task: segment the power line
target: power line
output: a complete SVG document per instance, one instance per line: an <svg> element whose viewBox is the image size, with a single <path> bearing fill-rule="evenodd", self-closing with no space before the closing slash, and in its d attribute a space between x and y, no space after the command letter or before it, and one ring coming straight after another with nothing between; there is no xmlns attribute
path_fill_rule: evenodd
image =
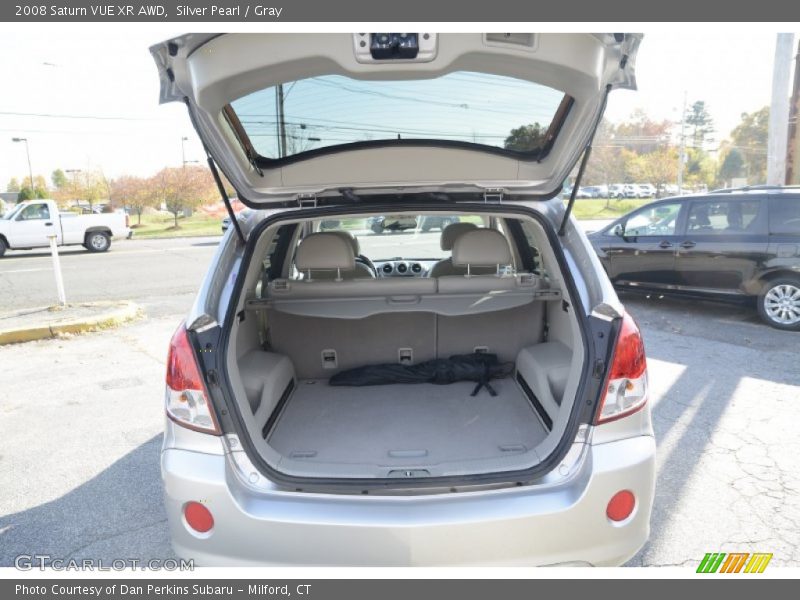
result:
<svg viewBox="0 0 800 600"><path fill-rule="evenodd" d="M103 116L99 115L74 115L64 114L42 113L14 112L15 111L0 111L0 115L9 116L23 116L49 118L79 119L92 120L112 120L135 121L166 121L167 119L148 117Z"/></svg>

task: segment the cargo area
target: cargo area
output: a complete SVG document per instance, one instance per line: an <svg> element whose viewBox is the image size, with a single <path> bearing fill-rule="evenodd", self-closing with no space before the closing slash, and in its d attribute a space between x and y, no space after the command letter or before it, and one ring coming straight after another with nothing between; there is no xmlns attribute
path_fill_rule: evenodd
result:
<svg viewBox="0 0 800 600"><path fill-rule="evenodd" d="M460 225L463 235L457 239L446 273L432 278L425 268L419 276L387 277L355 269L358 248L329 232L283 232L291 237L282 268L253 273L250 292L241 303L240 316L232 328L228 366L232 388L252 443L266 463L279 472L296 478L361 479L449 477L525 470L545 460L564 435L583 367L583 348L578 324L554 276L554 264L546 250L536 254L549 268L549 278L518 268L502 229ZM501 368L488 380L491 392L476 375L444 383L389 381L373 384L331 385L331 381L362 367L381 365L401 370L434 362L451 361L458 356L491 356ZM281 257L279 236L264 236L264 252ZM475 270L465 275L459 272L461 262L474 261ZM444 248L449 234L442 233Z"/></svg>

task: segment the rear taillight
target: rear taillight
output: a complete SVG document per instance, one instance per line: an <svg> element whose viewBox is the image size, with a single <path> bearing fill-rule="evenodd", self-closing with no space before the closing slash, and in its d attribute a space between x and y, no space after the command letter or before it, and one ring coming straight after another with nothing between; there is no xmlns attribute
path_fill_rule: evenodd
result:
<svg viewBox="0 0 800 600"><path fill-rule="evenodd" d="M220 431L216 420L202 376L184 324L182 323L174 334L170 344L167 362L166 385L166 411L168 416L179 425L202 432L219 435Z"/></svg>
<svg viewBox="0 0 800 600"><path fill-rule="evenodd" d="M598 425L627 416L643 408L647 400L647 383L646 360L643 340L635 322L629 313L623 315L620 331L617 340L601 406L595 421Z"/></svg>

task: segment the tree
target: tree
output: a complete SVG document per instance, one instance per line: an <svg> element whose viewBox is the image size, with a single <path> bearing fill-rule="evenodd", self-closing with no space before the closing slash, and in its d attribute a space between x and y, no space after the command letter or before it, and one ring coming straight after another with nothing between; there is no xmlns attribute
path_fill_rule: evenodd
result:
<svg viewBox="0 0 800 600"><path fill-rule="evenodd" d="M767 151L769 112L769 107L765 106L761 109L752 113L742 113L740 124L731 132L732 147L738 150L742 155L745 166L744 171L749 183L764 183L766 179Z"/></svg>
<svg viewBox="0 0 800 600"><path fill-rule="evenodd" d="M19 190L18 201L22 201L34 199L43 199L49 197L46 181L44 177L40 175L34 176L33 185L31 183L30 176L23 178L21 186Z"/></svg>
<svg viewBox="0 0 800 600"><path fill-rule="evenodd" d="M691 105L687 110L684 116L685 123L693 128L691 138L693 142L693 146L701 149L706 141L710 141L709 136L715 131L712 119L707 109L704 101L698 100Z"/></svg>
<svg viewBox="0 0 800 600"><path fill-rule="evenodd" d="M84 171L76 174L68 189L74 200L82 200L88 203L90 211L93 211L94 204L103 199L108 199L108 188L106 180L101 170Z"/></svg>
<svg viewBox="0 0 800 600"><path fill-rule="evenodd" d="M745 160L741 152L736 147L731 147L724 155L720 165L718 176L718 181L724 185L733 179L741 177L745 169Z"/></svg>
<svg viewBox="0 0 800 600"><path fill-rule="evenodd" d="M653 121L642 109L637 109L632 114L630 120L619 124L615 126L612 141L613 145L631 150L639 154L656 151L669 141L672 124L668 121Z"/></svg>
<svg viewBox="0 0 800 600"><path fill-rule="evenodd" d="M598 127L594 140L592 152L584 174L584 180L587 185L609 185L623 180L625 175L625 158L624 149L614 142L615 134L615 126L604 118Z"/></svg>
<svg viewBox="0 0 800 600"><path fill-rule="evenodd" d="M111 182L112 195L116 204L129 208L137 217L137 227L141 225L141 216L145 208L155 205L159 201L158 191L152 184L150 180L128 175L124 175L116 179Z"/></svg>
<svg viewBox="0 0 800 600"><path fill-rule="evenodd" d="M63 170L57 169L52 172L51 176L51 180L56 190L61 190L68 186L68 180L66 175Z"/></svg>
<svg viewBox="0 0 800 600"><path fill-rule="evenodd" d="M215 183L209 170L200 166L187 166L177 168L164 168L151 179L151 187L155 190L157 199L164 202L168 211L174 215L174 229L178 228L178 216L185 210L212 200L216 189Z"/></svg>
<svg viewBox="0 0 800 600"><path fill-rule="evenodd" d="M16 177L12 177L7 184L6 191L10 193L20 192L20 184Z"/></svg>
<svg viewBox="0 0 800 600"><path fill-rule="evenodd" d="M538 122L533 124L523 125L511 130L504 142L504 147L509 150L522 151L530 151L541 147L546 131Z"/></svg>
<svg viewBox="0 0 800 600"><path fill-rule="evenodd" d="M674 182L677 178L678 162L678 153L676 148L672 146L663 146L656 151L634 156L630 161L628 169L630 177L635 181L651 183L658 189L667 184Z"/></svg>

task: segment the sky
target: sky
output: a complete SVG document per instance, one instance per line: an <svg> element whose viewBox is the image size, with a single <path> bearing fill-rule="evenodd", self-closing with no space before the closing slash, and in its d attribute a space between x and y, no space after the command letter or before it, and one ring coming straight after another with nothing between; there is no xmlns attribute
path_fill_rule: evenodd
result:
<svg viewBox="0 0 800 600"><path fill-rule="evenodd" d="M182 138L186 136L185 155L187 161L203 161L203 152L182 104L158 105L158 78L147 46L173 35L162 28L152 31L145 26L122 30L96 27L73 36L66 25L57 33L49 32L45 41L31 42L32 29L0 30L0 111L0 187L3 191L10 177L22 178L29 173L24 144L11 142L12 137L27 137L33 171L48 178L54 169L102 169L108 178L128 174L149 176L164 166L180 166L182 161ZM652 118L679 121L684 101L704 100L717 128L716 139L721 142L738 123L741 113L757 110L770 102L775 44L775 33L733 31L728 33L721 28L715 33L699 30L645 33L636 64L638 91L613 91L605 114L612 121L626 120L637 107L646 111ZM35 113L40 116L27 116L20 113Z"/></svg>

